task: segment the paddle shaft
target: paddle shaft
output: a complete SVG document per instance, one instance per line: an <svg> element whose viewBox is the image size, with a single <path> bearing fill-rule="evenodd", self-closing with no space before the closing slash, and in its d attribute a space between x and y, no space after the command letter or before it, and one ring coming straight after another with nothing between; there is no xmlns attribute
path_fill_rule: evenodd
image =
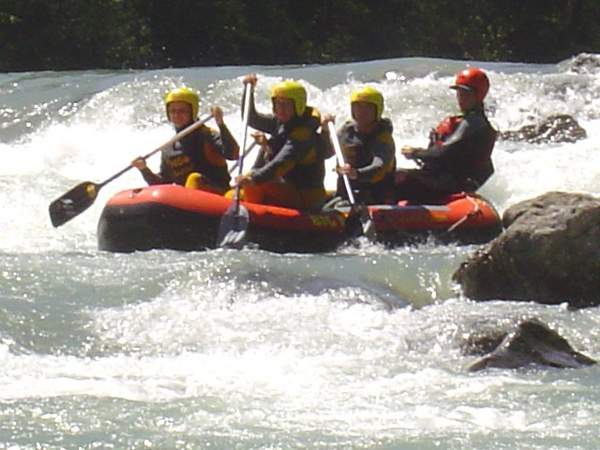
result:
<svg viewBox="0 0 600 450"><path fill-rule="evenodd" d="M168 141L153 150L147 154L141 157L141 158L145 160L152 156L163 149L172 145L184 137L198 129L212 118L212 115L207 115L207 116L195 122L181 131L179 132ZM97 190L119 177L134 167L131 163L130 165L120 171L102 182L96 185Z"/></svg>
<svg viewBox="0 0 600 450"><path fill-rule="evenodd" d="M252 151L257 144L258 143L254 142L243 152L242 159L245 159L248 154ZM229 170L230 174L234 172L238 166L238 160L236 160Z"/></svg>
<svg viewBox="0 0 600 450"><path fill-rule="evenodd" d="M252 86L248 82L245 87L245 93L243 110L242 127L243 131L242 140L242 144L241 148L244 149L246 148L246 144L248 132L248 120L250 105L250 98ZM237 163L238 165L238 176L242 175L243 169L243 163L245 152L239 154ZM239 184L236 185L235 198L236 205L235 207L236 215L239 209L240 197L240 188Z"/></svg>
<svg viewBox="0 0 600 450"><path fill-rule="evenodd" d="M330 139L334 148L337 160L339 165L344 167L345 163L344 157L337 135L334 124L330 121L328 124ZM355 199L351 188L350 181L347 174L342 174L343 179L349 200L351 205L355 205Z"/></svg>

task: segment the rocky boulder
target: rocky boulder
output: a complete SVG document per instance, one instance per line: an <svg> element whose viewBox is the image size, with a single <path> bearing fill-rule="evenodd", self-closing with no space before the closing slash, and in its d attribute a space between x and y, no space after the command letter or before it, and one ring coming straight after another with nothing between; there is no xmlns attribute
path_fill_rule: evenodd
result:
<svg viewBox="0 0 600 450"><path fill-rule="evenodd" d="M564 114L558 114L547 117L540 123L536 125L528 125L512 131L505 131L500 133L500 139L515 141L525 141L531 143L562 143L564 142L571 143L587 137L587 133L572 116Z"/></svg>
<svg viewBox="0 0 600 450"><path fill-rule="evenodd" d="M568 303L575 308L600 305L600 199L582 194L550 192L533 199L522 202L507 209L503 216L504 232L464 262L454 274L453 279L460 284L466 296L476 300L490 300L497 299L531 301L547 304Z"/></svg>
<svg viewBox="0 0 600 450"><path fill-rule="evenodd" d="M596 361L573 349L566 339L537 319L530 319L518 323L513 330L504 333L498 343L492 351L478 360L469 367L469 371L478 371L489 368L505 368L512 369L530 366L541 366L559 368L579 368L595 364ZM468 345L470 349L475 349L475 354L478 349L487 347L499 337L493 332L491 336L483 335L470 338Z"/></svg>

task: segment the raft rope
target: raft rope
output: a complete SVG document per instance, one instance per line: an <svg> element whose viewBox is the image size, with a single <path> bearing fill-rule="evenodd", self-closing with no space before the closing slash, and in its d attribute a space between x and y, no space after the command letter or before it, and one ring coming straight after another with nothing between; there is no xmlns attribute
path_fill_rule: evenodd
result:
<svg viewBox="0 0 600 450"><path fill-rule="evenodd" d="M472 197L467 195L467 199L473 204L473 210L468 213L456 222L450 226L447 230L448 234L454 231L471 217L481 213L481 209L479 203L475 201Z"/></svg>

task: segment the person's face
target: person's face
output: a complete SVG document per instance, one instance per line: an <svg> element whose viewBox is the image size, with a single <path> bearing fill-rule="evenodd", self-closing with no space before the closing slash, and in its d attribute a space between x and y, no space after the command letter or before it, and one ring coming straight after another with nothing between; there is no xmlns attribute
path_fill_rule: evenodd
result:
<svg viewBox="0 0 600 450"><path fill-rule="evenodd" d="M463 112L467 111L472 108L477 104L476 95L475 91L470 91L463 89L456 89L457 102L461 111Z"/></svg>
<svg viewBox="0 0 600 450"><path fill-rule="evenodd" d="M277 120L283 123L287 123L289 121L294 117L295 113L294 103L291 99L280 97L275 97L273 100L273 112Z"/></svg>
<svg viewBox="0 0 600 450"><path fill-rule="evenodd" d="M351 110L352 116L356 123L359 129L368 127L376 121L377 115L376 107L374 104L367 102L359 101L357 102L352 102L351 106Z"/></svg>
<svg viewBox="0 0 600 450"><path fill-rule="evenodd" d="M177 101L168 104L167 108L169 120L173 123L176 128L184 127L189 124L193 121L192 116L192 109L191 105L185 102Z"/></svg>

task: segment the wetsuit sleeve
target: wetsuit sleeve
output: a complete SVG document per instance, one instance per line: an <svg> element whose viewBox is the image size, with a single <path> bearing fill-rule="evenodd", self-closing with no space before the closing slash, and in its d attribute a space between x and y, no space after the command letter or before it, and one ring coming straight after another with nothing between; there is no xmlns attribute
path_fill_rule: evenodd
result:
<svg viewBox="0 0 600 450"><path fill-rule="evenodd" d="M160 170L158 174L154 173L151 169L147 167L140 171L145 181L150 185L167 184L172 182L172 178L170 175L170 170L168 166L165 161L165 156L164 152L161 152L161 159Z"/></svg>
<svg viewBox="0 0 600 450"><path fill-rule="evenodd" d="M148 184L149 185L153 185L164 184L163 178L159 175L153 172L147 167L140 171L144 179Z"/></svg>
<svg viewBox="0 0 600 450"><path fill-rule="evenodd" d="M413 157L425 161L439 159L451 159L455 154L467 151L469 147L467 144L468 141L475 138L478 132L482 131L482 127L472 123L470 120L464 119L458 126L455 132L443 143L433 143L429 145L427 149L418 149L413 153Z"/></svg>
<svg viewBox="0 0 600 450"><path fill-rule="evenodd" d="M395 147L393 137L388 133L380 133L372 143L373 157L372 162L368 165L357 169L358 180L362 182L369 182L374 183L380 181L390 172L395 161Z"/></svg>
<svg viewBox="0 0 600 450"><path fill-rule="evenodd" d="M322 152L324 159L327 159L335 155L335 150L331 141L329 131L327 127L322 127L321 131L318 135L318 145ZM341 138L341 131L337 133L338 140L342 139Z"/></svg>
<svg viewBox="0 0 600 450"><path fill-rule="evenodd" d="M263 148L261 148L254 162L252 171L254 172L255 169L258 169L265 166L269 161L267 157Z"/></svg>
<svg viewBox="0 0 600 450"><path fill-rule="evenodd" d="M237 160L239 153L239 145L225 124L219 126L219 131L211 130L210 134L213 145L224 158L231 160Z"/></svg>
<svg viewBox="0 0 600 450"><path fill-rule="evenodd" d="M305 139L298 137L289 137L273 159L268 162L261 167L256 166L251 173L252 180L256 182L262 182L272 180L278 177L282 177L295 167L301 160L305 158L314 146L314 142L308 135ZM311 135L310 131L305 128L291 134L304 134Z"/></svg>
<svg viewBox="0 0 600 450"><path fill-rule="evenodd" d="M275 118L271 115L258 113L255 108L254 91L254 86L250 90L250 96L249 113L248 122L249 126L253 128L270 134L274 134L277 128L277 123ZM245 88L242 98L241 115L243 115L243 111L245 99Z"/></svg>

